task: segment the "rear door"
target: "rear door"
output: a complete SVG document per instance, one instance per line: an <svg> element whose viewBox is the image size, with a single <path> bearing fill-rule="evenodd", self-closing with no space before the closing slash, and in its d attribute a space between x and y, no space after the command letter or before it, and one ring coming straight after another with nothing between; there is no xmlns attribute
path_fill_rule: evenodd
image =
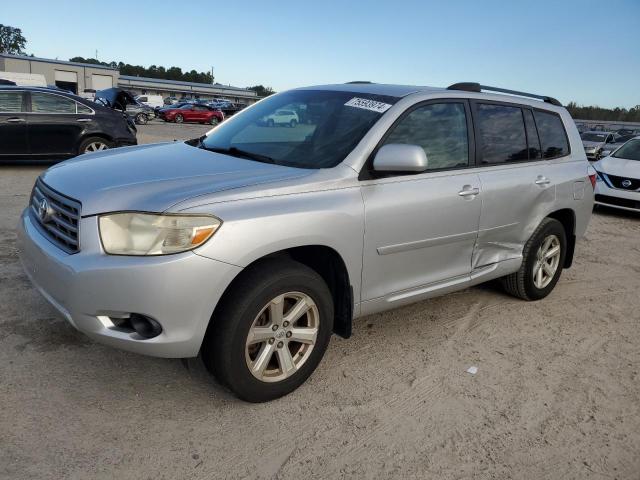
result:
<svg viewBox="0 0 640 480"><path fill-rule="evenodd" d="M476 240L482 201L478 175L467 170L473 163L473 136L468 102L461 100L450 101L440 100L414 106L400 118L387 134L381 145L393 143L421 145L428 156L428 169L425 173L376 176L362 181L361 188L365 206L365 226L362 301L384 298L391 302L419 295L430 286L448 280L466 281L470 273L472 252Z"/></svg>
<svg viewBox="0 0 640 480"><path fill-rule="evenodd" d="M26 96L24 92L7 90L0 90L0 156L7 158L13 156L28 155L27 127L25 110L26 110L25 100Z"/></svg>
<svg viewBox="0 0 640 480"><path fill-rule="evenodd" d="M77 102L67 97L51 93L37 92L30 92L30 110L27 114L27 120L30 150L32 155L77 155L77 147L85 125L87 115L78 115L77 110Z"/></svg>
<svg viewBox="0 0 640 480"><path fill-rule="evenodd" d="M531 109L508 103L472 101L476 134L478 170L483 193L483 204L477 242L473 257L473 269L503 261L521 257L524 245L533 232L541 218L552 209L555 201L555 183L548 163L543 157Z"/></svg>

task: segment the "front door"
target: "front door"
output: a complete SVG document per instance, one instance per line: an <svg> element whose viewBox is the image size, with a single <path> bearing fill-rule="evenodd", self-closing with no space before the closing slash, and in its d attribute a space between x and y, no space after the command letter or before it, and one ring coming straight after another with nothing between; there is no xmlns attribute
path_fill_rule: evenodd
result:
<svg viewBox="0 0 640 480"><path fill-rule="evenodd" d="M23 100L24 96L23 92L17 91L4 90L0 92L0 156L5 157L28 155L28 150L26 116L24 112Z"/></svg>
<svg viewBox="0 0 640 480"><path fill-rule="evenodd" d="M448 280L465 281L470 275L472 254L478 231L482 194L478 175L465 170L473 163L469 106L465 100L429 102L412 107L393 127L381 144L415 144L424 147L428 161L427 172L411 175L392 175L380 177L362 181L361 189L365 207L365 225L362 302L395 295L411 296L424 287Z"/></svg>

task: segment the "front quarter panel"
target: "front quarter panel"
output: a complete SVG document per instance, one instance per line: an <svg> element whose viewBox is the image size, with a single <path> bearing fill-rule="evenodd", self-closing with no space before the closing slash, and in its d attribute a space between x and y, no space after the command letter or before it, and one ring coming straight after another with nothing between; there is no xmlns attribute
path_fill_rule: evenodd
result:
<svg viewBox="0 0 640 480"><path fill-rule="evenodd" d="M211 240L194 252L200 255L242 267L246 267L255 261L270 254L295 247L317 245L330 247L340 255L345 263L353 290L355 302L359 302L360 294L364 224L364 211L362 197L358 186L339 189L258 198L211 204L182 211L186 213L205 213L214 215L223 220L223 225Z"/></svg>

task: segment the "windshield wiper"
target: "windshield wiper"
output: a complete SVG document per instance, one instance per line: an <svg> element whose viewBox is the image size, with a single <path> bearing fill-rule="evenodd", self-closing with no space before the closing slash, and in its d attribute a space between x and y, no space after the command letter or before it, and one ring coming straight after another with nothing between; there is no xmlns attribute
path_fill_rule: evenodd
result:
<svg viewBox="0 0 640 480"><path fill-rule="evenodd" d="M276 163L274 159L268 156L263 155L243 150L236 147L223 148L219 147L206 147L202 141L199 147L208 151L225 154L236 157L240 158L244 158L261 162L265 163L274 164Z"/></svg>

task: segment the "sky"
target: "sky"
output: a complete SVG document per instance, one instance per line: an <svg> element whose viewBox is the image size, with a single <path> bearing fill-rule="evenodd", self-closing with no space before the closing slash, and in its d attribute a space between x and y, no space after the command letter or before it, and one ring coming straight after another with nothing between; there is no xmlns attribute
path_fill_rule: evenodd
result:
<svg viewBox="0 0 640 480"><path fill-rule="evenodd" d="M468 81L556 97L565 104L575 100L578 104L629 108L640 104L640 0L589 1L565 0L347 1L322 0L224 1L75 1L1 0L0 23L20 28L27 40L26 52L41 57L65 60L75 56L94 57L97 49L100 61L122 61L129 64L178 66L185 70L209 71L213 66L216 82L243 87L262 84L278 91L301 86L362 80L384 83L439 86Z"/></svg>

